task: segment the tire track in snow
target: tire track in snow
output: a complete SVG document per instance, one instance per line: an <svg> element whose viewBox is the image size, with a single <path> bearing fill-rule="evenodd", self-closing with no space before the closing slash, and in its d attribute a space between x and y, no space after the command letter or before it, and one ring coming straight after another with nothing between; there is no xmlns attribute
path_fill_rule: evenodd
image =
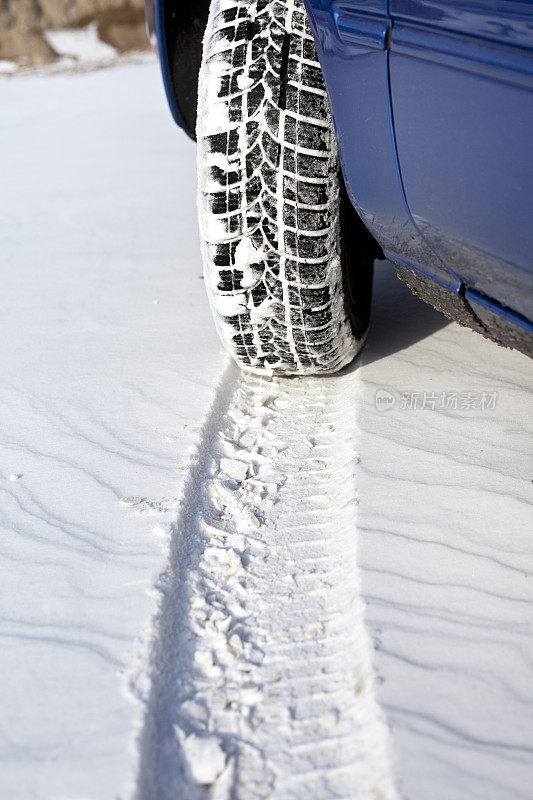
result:
<svg viewBox="0 0 533 800"><path fill-rule="evenodd" d="M363 798L386 800L395 796L388 759L388 732L375 699L370 640L364 628L357 564L355 476L353 376L348 374L319 379L268 378L239 373L230 365L223 380L188 474L180 515L173 528L169 568L161 580L162 597L149 668L150 689L140 743L139 800L221 800Z"/></svg>

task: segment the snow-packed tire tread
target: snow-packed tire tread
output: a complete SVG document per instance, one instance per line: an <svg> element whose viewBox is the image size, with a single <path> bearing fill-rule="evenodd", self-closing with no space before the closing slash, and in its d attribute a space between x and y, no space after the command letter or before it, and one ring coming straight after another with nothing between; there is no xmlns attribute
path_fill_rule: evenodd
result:
<svg viewBox="0 0 533 800"><path fill-rule="evenodd" d="M322 73L302 0L213 0L205 36L198 105L199 213L206 284L218 329L233 358L245 369L290 374L334 372L353 359L360 345L353 335L341 267L339 201L339 163L335 137Z"/></svg>

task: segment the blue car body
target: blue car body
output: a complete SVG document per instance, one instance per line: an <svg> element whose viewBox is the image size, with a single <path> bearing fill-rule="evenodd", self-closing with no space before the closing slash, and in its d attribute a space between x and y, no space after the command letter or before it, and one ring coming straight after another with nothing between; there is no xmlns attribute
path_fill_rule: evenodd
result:
<svg viewBox="0 0 533 800"><path fill-rule="evenodd" d="M424 298L458 320L499 341L533 355L532 208L533 182L533 2L524 0L305 0L329 95L346 186L354 206L388 258L396 264L401 276ZM193 134L191 99L183 101L172 54L180 50L180 25L169 0L155 0L154 22L166 91L175 120ZM209 0L194 0L182 6L200 29L205 23ZM189 103L189 114L181 111Z"/></svg>

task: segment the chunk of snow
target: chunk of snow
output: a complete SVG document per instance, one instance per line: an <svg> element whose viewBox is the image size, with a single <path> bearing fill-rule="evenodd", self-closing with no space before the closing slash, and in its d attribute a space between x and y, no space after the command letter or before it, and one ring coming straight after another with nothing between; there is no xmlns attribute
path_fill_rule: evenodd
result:
<svg viewBox="0 0 533 800"><path fill-rule="evenodd" d="M264 258L264 253L256 248L249 236L243 236L236 247L234 254L234 265L236 269L242 271L243 275L240 281L242 288L251 288L257 283L258 277L254 272L250 265L253 263L261 262Z"/></svg>
<svg viewBox="0 0 533 800"><path fill-rule="evenodd" d="M238 86L241 90L245 90L251 87L254 82L252 78L244 73L237 75L237 82Z"/></svg>
<svg viewBox="0 0 533 800"><path fill-rule="evenodd" d="M0 59L0 74L10 74L15 72L17 68L17 64L13 61L2 59Z"/></svg>
<svg viewBox="0 0 533 800"><path fill-rule="evenodd" d="M226 766L226 755L223 750L219 739L214 736L198 736L194 734L184 737L180 736L181 730L177 727L176 732L181 744L183 754L184 754L188 769L195 782L201 785L213 785Z"/></svg>
<svg viewBox="0 0 533 800"><path fill-rule="evenodd" d="M243 644L242 640L238 634L234 633L229 637L228 642L229 647L238 653L242 653L243 649Z"/></svg>
<svg viewBox="0 0 533 800"><path fill-rule="evenodd" d="M268 297L257 306L254 306L252 297L250 295L250 301L248 307L251 321L258 324L271 317L275 308L277 302L274 298Z"/></svg>
<svg viewBox="0 0 533 800"><path fill-rule="evenodd" d="M247 478L248 466L245 462L227 458L222 458L220 461L220 470L236 481L241 482Z"/></svg>
<svg viewBox="0 0 533 800"><path fill-rule="evenodd" d="M230 317L235 316L246 311L246 299L243 294L235 295L225 294L227 295L215 295L215 302L217 310L223 317Z"/></svg>
<svg viewBox="0 0 533 800"><path fill-rule="evenodd" d="M98 34L97 25L94 21L83 29L71 29L49 30L44 33L44 37L50 45L60 56L72 58L77 61L94 62L113 59L117 54L116 48L101 41Z"/></svg>

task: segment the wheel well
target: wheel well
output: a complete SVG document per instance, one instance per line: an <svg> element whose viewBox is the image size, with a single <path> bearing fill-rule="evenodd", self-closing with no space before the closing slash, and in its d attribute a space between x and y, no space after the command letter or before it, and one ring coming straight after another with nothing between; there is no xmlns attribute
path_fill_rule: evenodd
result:
<svg viewBox="0 0 533 800"><path fill-rule="evenodd" d="M198 77L202 55L202 42L209 12L210 0L183 0L178 4L164 0L158 0L157 9L159 49L166 90L173 114L191 138L195 139L198 85Z"/></svg>

